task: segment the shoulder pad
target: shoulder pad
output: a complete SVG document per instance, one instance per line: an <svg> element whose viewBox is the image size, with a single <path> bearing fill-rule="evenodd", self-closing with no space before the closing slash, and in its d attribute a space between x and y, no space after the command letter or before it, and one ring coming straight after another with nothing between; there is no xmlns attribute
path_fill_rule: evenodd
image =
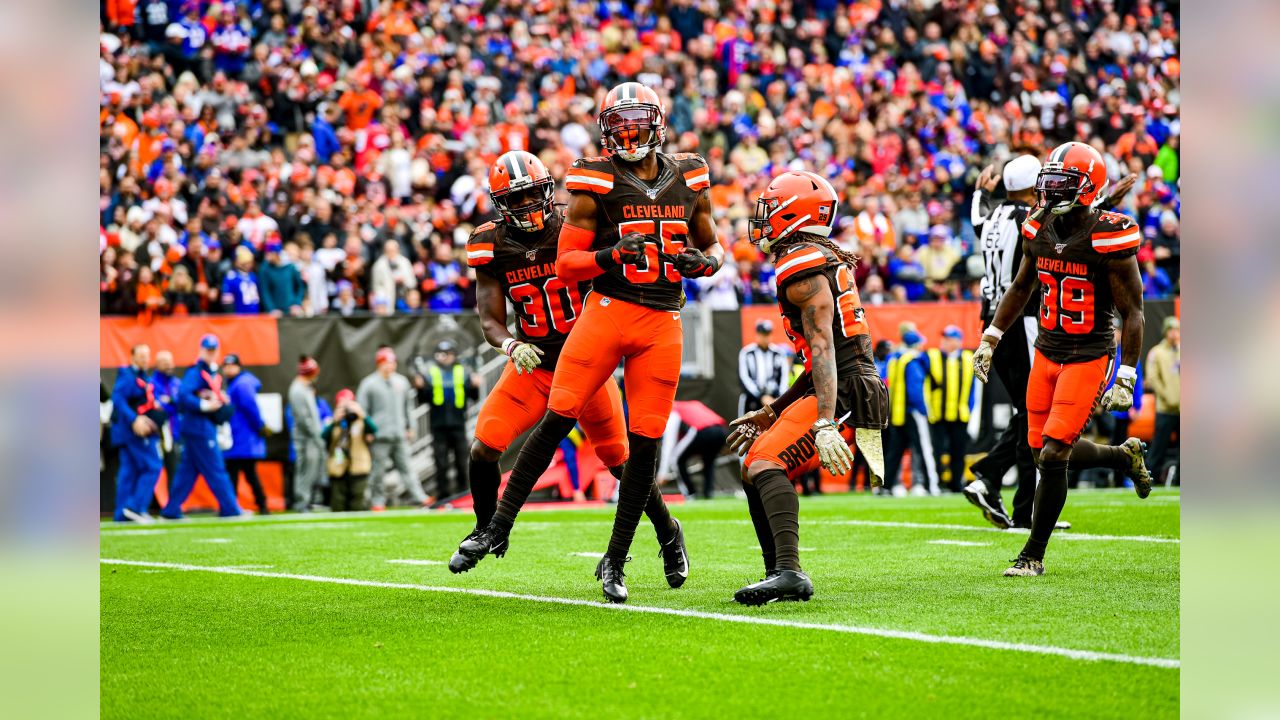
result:
<svg viewBox="0 0 1280 720"><path fill-rule="evenodd" d="M1103 211L1100 215L1092 231L1091 239L1093 249L1100 253L1114 253L1138 248L1142 242L1143 238L1141 231L1135 222L1130 218L1122 214Z"/></svg>
<svg viewBox="0 0 1280 720"><path fill-rule="evenodd" d="M825 266L829 260L829 251L811 243L800 243L789 248L775 261L776 275L776 280L779 287L790 280L806 275L810 271Z"/></svg>
<svg viewBox="0 0 1280 720"><path fill-rule="evenodd" d="M1030 215L1027 218L1022 224L1021 231L1024 237L1028 239L1035 239L1040 229L1041 224L1037 219Z"/></svg>
<svg viewBox="0 0 1280 720"><path fill-rule="evenodd" d="M612 162L607 158L599 157L588 157L575 160L565 177L566 190L589 192L599 194L608 194L613 188Z"/></svg>
<svg viewBox="0 0 1280 720"><path fill-rule="evenodd" d="M494 232L497 228L496 222L488 221L474 229L466 244L467 256L467 262L470 267L477 267L492 262L494 257Z"/></svg>
<svg viewBox="0 0 1280 720"><path fill-rule="evenodd" d="M672 156L672 159L676 161L682 173L687 186L692 190L699 191L709 187L709 167L705 159L697 153L679 153Z"/></svg>

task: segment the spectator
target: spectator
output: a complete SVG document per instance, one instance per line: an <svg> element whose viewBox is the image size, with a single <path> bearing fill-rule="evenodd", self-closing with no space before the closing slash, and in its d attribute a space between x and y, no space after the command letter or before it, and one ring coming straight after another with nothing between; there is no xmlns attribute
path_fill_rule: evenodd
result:
<svg viewBox="0 0 1280 720"><path fill-rule="evenodd" d="M929 229L928 244L917 253L916 258L923 269L929 291L936 298L947 298L946 284L961 256L952 242L950 230L944 225L938 224Z"/></svg>
<svg viewBox="0 0 1280 720"><path fill-rule="evenodd" d="M306 287L305 314L309 316L322 315L329 311L330 303L329 285L326 268L315 255L314 246L310 239L304 235L298 243L299 253L299 259L298 268Z"/></svg>
<svg viewBox="0 0 1280 720"><path fill-rule="evenodd" d="M275 317L286 315L298 317L303 316L303 308L307 295L307 289L298 268L294 264L290 263L278 238L274 237L264 245L266 262L259 271L259 284L261 295L261 304L263 311Z"/></svg>
<svg viewBox="0 0 1280 720"><path fill-rule="evenodd" d="M366 509L366 495L369 475L372 465L371 446L378 428L355 400L355 394L350 390L345 388L337 392L333 417L325 424L322 434L327 448L327 467L331 488L330 508L333 512L358 511Z"/></svg>
<svg viewBox="0 0 1280 720"><path fill-rule="evenodd" d="M164 293L164 306L169 313L178 317L201 312L202 308L202 296L197 292L189 270L184 265L175 265L168 286Z"/></svg>
<svg viewBox="0 0 1280 720"><path fill-rule="evenodd" d="M222 304L224 312L239 314L259 314L261 307L258 280L253 270L254 264L253 251L246 246L242 245L236 247L234 268L225 274L222 283Z"/></svg>
<svg viewBox="0 0 1280 720"><path fill-rule="evenodd" d="M233 411L230 421L232 444L224 454L226 467L232 486L237 487L241 476L248 483L255 499L257 513L264 515L269 514L267 499L257 472L257 465L266 455L266 439L270 433L261 415L257 401L257 396L261 389L261 381L249 371L243 369L238 354L228 354L224 359L222 371L227 381L227 392Z"/></svg>
<svg viewBox="0 0 1280 720"><path fill-rule="evenodd" d="M443 500L468 487L468 463L470 442L466 432L467 406L479 397L480 377L472 374L458 361L456 347L452 341L444 340L436 345L432 363L416 358L413 380L419 404L430 406L430 425L436 476L436 495ZM453 482L448 481L451 467L454 472Z"/></svg>
<svg viewBox="0 0 1280 720"><path fill-rule="evenodd" d="M230 420L233 410L222 387L222 377L218 375L219 339L211 334L202 337L196 363L183 375L176 402L179 412L179 424L183 438L183 448L167 505L161 510L161 516L170 519L180 519L183 515L182 507L193 490L197 475L202 476L218 502L219 516L226 517L245 514L238 504L234 489L226 472L219 426Z"/></svg>
<svg viewBox="0 0 1280 720"><path fill-rule="evenodd" d="M383 246L383 254L372 265L370 285L370 296L394 304L405 290L412 287L416 284L412 266L409 260L401 254L399 241L387 240Z"/></svg>
<svg viewBox="0 0 1280 720"><path fill-rule="evenodd" d="M918 260L913 246L905 244L898 248L895 255L888 262L887 267L891 292L896 302L912 302L923 298L926 292L924 267Z"/></svg>
<svg viewBox="0 0 1280 720"><path fill-rule="evenodd" d="M738 409L738 416L760 409L763 405L772 403L789 385L790 356L783 347L772 344L770 339L774 329L773 323L765 318L757 322L755 327L756 341L742 348L738 362L740 386L741 390Z"/></svg>
<svg viewBox="0 0 1280 720"><path fill-rule="evenodd" d="M426 277L421 284L422 291L429 298L427 307L434 312L457 312L463 308L463 289L469 283L462 266L455 258L451 246L445 243L437 243L434 247L432 259L426 269Z"/></svg>
<svg viewBox="0 0 1280 720"><path fill-rule="evenodd" d="M694 458L701 459L703 476L702 497L709 500L714 494L716 460L724 446L729 433L726 421L700 401L676 401L663 434L657 477L659 483L667 481L674 471L678 476L683 494L691 499L696 493L688 463Z"/></svg>
<svg viewBox="0 0 1280 720"><path fill-rule="evenodd" d="M311 512L314 490L323 483L325 451L322 436L323 427L318 408L314 383L320 372L320 367L314 358L305 355L300 358L296 376L288 388L287 398L294 422L292 433L292 444L296 459L294 475L294 493L290 501L292 509L302 513Z"/></svg>
<svg viewBox="0 0 1280 720"><path fill-rule="evenodd" d="M1166 456L1180 430L1180 320L1171 316L1165 319L1163 326L1164 338L1149 351L1147 358L1148 385L1155 395L1156 407L1155 427L1147 459L1147 465L1152 474L1158 476L1166 460Z"/></svg>
<svg viewBox="0 0 1280 720"><path fill-rule="evenodd" d="M436 501L424 492L421 483L409 464L409 443L415 434L409 422L411 411L410 381L396 372L398 364L394 350L388 346L381 346L375 356L376 370L361 381L356 392L357 403L363 408L377 429L372 449L372 468L370 474L370 506L374 512L385 510L388 500L384 484L384 475L388 464L393 464L414 504L423 507L429 507Z"/></svg>
<svg viewBox="0 0 1280 720"><path fill-rule="evenodd" d="M963 488L969 439L968 425L975 397L971 350L962 349L963 334L959 327L950 324L943 331L939 348L928 350L924 357L926 373L925 390L929 421L934 438L934 463L936 468L943 468L943 454L944 448L949 456L950 478L947 489L959 493Z"/></svg>
<svg viewBox="0 0 1280 720"><path fill-rule="evenodd" d="M162 467L158 439L167 417L156 399L149 368L151 353L149 346L140 343L132 348L129 365L119 370L111 395L112 409L110 428L111 443L119 450L120 465L116 481L114 521L148 523L154 521L147 511Z"/></svg>
<svg viewBox="0 0 1280 720"><path fill-rule="evenodd" d="M354 289L351 282L345 279L338 281L336 285L337 291L337 295L333 301L332 310L343 317L350 317L358 308L354 293Z"/></svg>

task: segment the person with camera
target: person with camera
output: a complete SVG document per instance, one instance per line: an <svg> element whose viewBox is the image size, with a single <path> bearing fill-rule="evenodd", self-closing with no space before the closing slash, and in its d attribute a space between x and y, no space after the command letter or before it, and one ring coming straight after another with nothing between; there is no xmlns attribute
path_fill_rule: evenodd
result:
<svg viewBox="0 0 1280 720"><path fill-rule="evenodd" d="M366 495L372 463L371 447L378 429L376 424L366 416L364 409L357 403L354 392L345 388L336 393L334 413L323 429L322 435L327 451L327 466L331 488L330 508L334 512L367 510Z"/></svg>

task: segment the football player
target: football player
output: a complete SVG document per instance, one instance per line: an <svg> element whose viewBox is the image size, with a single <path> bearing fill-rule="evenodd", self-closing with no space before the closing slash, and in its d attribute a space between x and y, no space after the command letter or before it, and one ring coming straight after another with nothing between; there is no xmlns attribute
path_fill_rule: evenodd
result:
<svg viewBox="0 0 1280 720"><path fill-rule="evenodd" d="M719 268L724 252L716 240L709 196L709 168L698 154L667 154L659 151L665 141L665 113L656 91L629 81L612 89L602 101L597 121L608 156L578 159L566 175L566 186L571 195L567 216L559 234L556 274L565 282L593 281L593 289L574 328L564 345L552 381L546 415L523 447L491 523L457 550L473 564L496 548L506 548L511 527L537 478L548 467L556 448L585 411L588 402L625 358L624 376L629 408L629 459L623 471L614 525L608 549L595 571L607 600L624 603L628 596L623 570L640 516L652 496L659 443L672 408L681 366L682 338L680 310L684 302L682 277L708 277ZM676 582L668 571L668 581L675 585L687 576L688 564L681 527L673 519L666 536L658 535L663 553L678 559L681 569Z"/></svg>
<svg viewBox="0 0 1280 720"><path fill-rule="evenodd" d="M840 249L828 238L836 217L837 195L827 180L813 172L787 172L775 178L760 197L751 224L751 237L773 260L784 327L806 362L806 371L775 402L735 420L729 446L740 453L747 450L743 485L765 563L766 577L735 592L736 602L755 605L781 600L808 600L813 594L813 583L801 570L798 555L798 501L793 481L821 465L834 474L847 473L855 457L848 444L853 439L868 461L874 486L882 485L884 468L880 431L887 426L889 397L874 362L873 346L854 279L856 257Z"/></svg>
<svg viewBox="0 0 1280 720"><path fill-rule="evenodd" d="M555 180L538 157L523 151L511 151L499 157L489 172L490 195L500 220L477 226L467 243L468 264L477 271L477 308L486 340L511 358L499 380L486 399L479 416L470 457L470 484L477 524L473 535L488 525L495 511L500 480L498 460L512 442L545 415L553 371L565 340L582 310L582 298L590 290L590 282L564 282L555 275L555 262L562 219L553 205ZM585 403L579 420L599 459L619 478L628 453L619 388L611 377ZM645 511L655 520L660 536L666 536L671 519L656 486ZM462 554L454 554L449 567L455 573L467 570L474 565ZM514 337L507 327L507 301L517 314L517 328ZM493 548L494 555L503 555L506 547ZM677 583L684 582L676 567ZM679 565L673 557L667 564Z"/></svg>
<svg viewBox="0 0 1280 720"><path fill-rule="evenodd" d="M1079 468L1108 467L1129 474L1141 499L1149 495L1152 481L1143 461L1144 444L1132 436L1119 446L1098 445L1079 437L1098 401L1107 412L1130 408L1143 332L1142 287L1136 256L1143 235L1131 218L1094 207L1107 184L1105 162L1097 150L1084 143L1070 142L1053 149L1036 178L1036 205L1022 225L1023 256L1013 283L1005 293L973 359L975 376L986 382L995 349L1005 331L1014 324L1037 284L1040 292L1036 349L1027 386L1028 441L1040 473L1033 505L1031 535L1005 576L1038 576L1044 573L1043 556L1066 499L1068 463ZM1121 317L1123 354L1114 386L1103 394L1115 348L1110 320L1117 309Z"/></svg>

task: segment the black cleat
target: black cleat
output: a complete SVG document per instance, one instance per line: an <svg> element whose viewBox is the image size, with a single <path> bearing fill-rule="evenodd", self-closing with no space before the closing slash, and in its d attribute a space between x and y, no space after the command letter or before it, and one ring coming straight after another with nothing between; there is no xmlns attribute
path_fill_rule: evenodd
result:
<svg viewBox="0 0 1280 720"><path fill-rule="evenodd" d="M480 560L488 554L503 557L509 546L509 532L491 524L480 530L475 530L464 539L449 562L449 570L455 574L468 571L476 566Z"/></svg>
<svg viewBox="0 0 1280 720"><path fill-rule="evenodd" d="M675 588L681 587L687 579L689 570L689 562L682 527L678 520L672 518L676 528L674 535L666 543L660 543L659 557L663 560L665 577L670 587Z"/></svg>
<svg viewBox="0 0 1280 720"><path fill-rule="evenodd" d="M1146 444L1136 437L1130 437L1120 446L1125 452L1129 459L1129 466L1124 471L1132 480L1136 494L1141 499L1148 497L1152 488L1152 477L1146 465L1145 458Z"/></svg>
<svg viewBox="0 0 1280 720"><path fill-rule="evenodd" d="M1043 575L1044 571L1043 559L1034 559L1021 552L1018 557L1013 562L1014 564L1003 572L1004 577L1027 577Z"/></svg>
<svg viewBox="0 0 1280 720"><path fill-rule="evenodd" d="M631 559L618 560L605 555L600 561L595 572L596 579L601 580L603 592L608 601L614 603L624 603L628 598L628 593L625 583L623 565Z"/></svg>
<svg viewBox="0 0 1280 720"><path fill-rule="evenodd" d="M984 481L976 480L963 487L963 494L968 501L981 510L985 519L999 529L1007 529L1014 526L1004 507L1000 494L990 492Z"/></svg>
<svg viewBox="0 0 1280 720"><path fill-rule="evenodd" d="M755 606L777 601L808 601L813 595L813 584L806 574L800 571L780 570L771 574L765 579L742 588L735 593L734 598L737 603Z"/></svg>

